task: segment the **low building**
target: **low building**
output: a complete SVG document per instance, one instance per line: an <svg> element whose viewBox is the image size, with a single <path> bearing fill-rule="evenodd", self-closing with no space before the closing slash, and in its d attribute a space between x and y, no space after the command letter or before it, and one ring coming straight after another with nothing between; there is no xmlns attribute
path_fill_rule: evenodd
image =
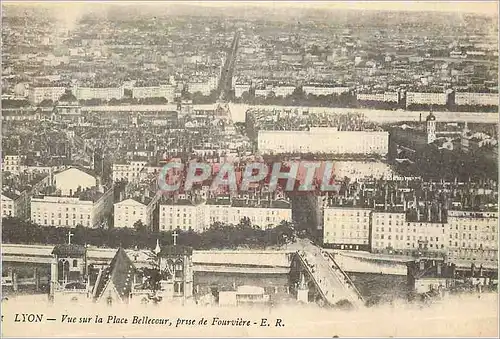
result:
<svg viewBox="0 0 500 339"><path fill-rule="evenodd" d="M270 301L270 296L265 293L264 287L243 285L238 287L235 291L219 291L219 305L229 306L248 305L262 304Z"/></svg>

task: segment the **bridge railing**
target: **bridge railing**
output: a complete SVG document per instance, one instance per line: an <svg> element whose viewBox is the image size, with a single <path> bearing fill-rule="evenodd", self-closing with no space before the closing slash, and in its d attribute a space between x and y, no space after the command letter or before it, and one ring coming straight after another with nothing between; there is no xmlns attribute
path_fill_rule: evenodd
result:
<svg viewBox="0 0 500 339"><path fill-rule="evenodd" d="M315 278L313 268L309 265L308 265L305 257L307 252L305 251L298 251L298 255L302 262L313 278L316 284L321 291L327 301L333 305L334 301L330 300L329 296L334 298L337 293L344 294L347 300L349 300L354 307L359 307L364 305L364 300L360 293L344 271L342 270L330 256L319 248L315 247L310 249L315 254L314 256L315 260L325 260L327 265L326 269L328 274L333 281L330 283L331 287L335 288L335 284L342 291L333 292L333 295L327 295L327 292L321 290L323 285L317 282Z"/></svg>
<svg viewBox="0 0 500 339"><path fill-rule="evenodd" d="M333 255L325 251L321 252L324 253L326 259L335 266L335 268L331 267L332 271L334 271L335 274L340 273L341 275L340 279L344 279L344 282L350 286L355 292L358 296L359 299L364 302L364 298L362 297L361 293L357 288L346 272L338 265L333 256Z"/></svg>
<svg viewBox="0 0 500 339"><path fill-rule="evenodd" d="M300 251L297 251L297 256L299 259L303 267L305 267L314 283L317 286L318 290L323 298L330 303L332 303L329 299L328 297L321 287L321 285L318 280L317 280L312 268L306 260L306 259Z"/></svg>

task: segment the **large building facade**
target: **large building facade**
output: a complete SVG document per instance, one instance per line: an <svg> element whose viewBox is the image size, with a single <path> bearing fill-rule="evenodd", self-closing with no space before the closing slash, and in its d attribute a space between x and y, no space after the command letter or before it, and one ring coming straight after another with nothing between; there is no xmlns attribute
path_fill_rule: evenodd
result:
<svg viewBox="0 0 500 339"><path fill-rule="evenodd" d="M324 236L323 243L329 247L341 249L366 250L370 250L370 236L371 210L360 208L325 208L323 222L324 220L323 232Z"/></svg>
<svg viewBox="0 0 500 339"><path fill-rule="evenodd" d="M113 204L113 191L110 189L94 199L82 199L78 197L65 197L53 196L33 197L31 200L31 221L43 226L60 226L73 228L79 225L86 227L97 227L105 223L112 210Z"/></svg>
<svg viewBox="0 0 500 339"><path fill-rule="evenodd" d="M292 214L290 202L282 201L276 201L269 206L252 206L246 205L236 206L232 204L213 203L204 201L195 203L187 200L180 200L175 203L171 203L161 204L159 210L159 227L160 231L166 231L175 229L188 230L192 230L198 232L202 232L215 223L238 224L245 217L249 218L252 225L258 226L262 229L274 227L278 225L283 221L292 221Z"/></svg>
<svg viewBox="0 0 500 339"><path fill-rule="evenodd" d="M324 211L323 242L326 247L349 250L363 250L377 253L406 254L406 255L431 253L446 256L453 261L470 261L479 263L498 262L498 212L481 212L449 210L446 218L434 222L409 220L405 212L378 211L352 207L326 207Z"/></svg>
<svg viewBox="0 0 500 339"><path fill-rule="evenodd" d="M258 150L264 154L295 153L321 153L344 154L377 154L383 156L387 155L389 135L388 132L356 131L338 131L328 128L315 128L308 131L274 131L260 130L258 133Z"/></svg>

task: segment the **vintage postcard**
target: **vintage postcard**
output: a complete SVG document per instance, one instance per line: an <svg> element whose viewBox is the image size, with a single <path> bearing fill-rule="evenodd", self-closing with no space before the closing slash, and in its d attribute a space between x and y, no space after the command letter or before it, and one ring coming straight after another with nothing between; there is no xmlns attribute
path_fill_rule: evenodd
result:
<svg viewBox="0 0 500 339"><path fill-rule="evenodd" d="M1 251L2 273L1 336L10 337L498 337L498 1L389 1L218 2L202 1L50 2L2 1L1 178Z"/></svg>

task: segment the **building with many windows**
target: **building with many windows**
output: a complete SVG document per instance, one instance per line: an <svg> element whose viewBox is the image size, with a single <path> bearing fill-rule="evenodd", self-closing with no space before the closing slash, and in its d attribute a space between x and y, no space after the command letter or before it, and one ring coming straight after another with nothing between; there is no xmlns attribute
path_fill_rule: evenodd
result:
<svg viewBox="0 0 500 339"><path fill-rule="evenodd" d="M468 106L498 106L499 97L498 93L484 93L462 92L455 92L455 104L461 106L461 105Z"/></svg>
<svg viewBox="0 0 500 339"><path fill-rule="evenodd" d="M258 150L264 154L295 153L320 153L343 154L378 154L384 156L388 153L388 146L389 136L388 132L378 131L339 131L329 128L313 128L309 131L290 131L258 130ZM358 142L351 142L354 140Z"/></svg>
<svg viewBox="0 0 500 339"><path fill-rule="evenodd" d="M132 87L132 97L140 99L149 98L165 98L169 102L173 102L175 95L175 86L171 85L159 85L161 86L138 87Z"/></svg>
<svg viewBox="0 0 500 339"><path fill-rule="evenodd" d="M153 226L153 214L156 208L159 198L159 193L151 197L143 195L141 196L128 198L114 204L114 228L122 228L124 227L133 228L136 222L140 221L149 228Z"/></svg>
<svg viewBox="0 0 500 339"><path fill-rule="evenodd" d="M28 98L29 101L34 104L38 104L45 100L50 100L54 102L58 101L61 96L65 93L66 89L67 88L55 86L53 87L32 87L29 89Z"/></svg>
<svg viewBox="0 0 500 339"><path fill-rule="evenodd" d="M302 88L303 92L307 95L309 94L318 96L323 95L339 95L345 93L349 93L350 89L349 87L339 86L331 86L311 85L304 85Z"/></svg>
<svg viewBox="0 0 500 339"><path fill-rule="evenodd" d="M277 85L279 86L275 86L273 90L276 96L279 97L287 97L291 95L292 95L295 90L296 87L291 85Z"/></svg>
<svg viewBox="0 0 500 339"><path fill-rule="evenodd" d="M238 83L234 85L235 95L236 98L238 98L242 97L243 93L247 92L248 93L249 93L251 88L251 84L248 84Z"/></svg>
<svg viewBox="0 0 500 339"><path fill-rule="evenodd" d="M406 92L406 107L407 107L413 104L432 105L447 105L448 101L449 94L441 92Z"/></svg>
<svg viewBox="0 0 500 339"><path fill-rule="evenodd" d="M229 224L238 224L244 217L248 217L252 225L256 225L263 229L277 226L283 221L292 221L291 205L288 201L282 200L264 201L257 203L241 199L234 199L230 202L229 199L210 199L201 201L197 201L185 199L180 199L175 202L171 201L161 204L159 210L159 227L160 231L173 229L192 230L197 232L201 232L207 229L213 224L217 222Z"/></svg>
<svg viewBox="0 0 500 339"><path fill-rule="evenodd" d="M399 101L399 93L397 92L386 92L384 93L357 93L356 97L358 101L370 101L383 102L387 102L398 103Z"/></svg>
<svg viewBox="0 0 500 339"><path fill-rule="evenodd" d="M476 260L481 262L488 261L497 261L498 255L498 212L484 212L462 211L448 211L448 225L447 225L449 256L450 260Z"/></svg>
<svg viewBox="0 0 500 339"><path fill-rule="evenodd" d="M326 247L341 249L349 249L370 251L370 232L371 210L362 208L348 207L344 208L340 207L326 207L324 210L323 242Z"/></svg>
<svg viewBox="0 0 500 339"><path fill-rule="evenodd" d="M447 229L445 223L439 223L423 221L419 221L413 222L407 221L405 213L373 211L372 216L371 245L373 252L385 251L394 252L414 252L420 250L427 250L433 252L437 252L446 253L447 249L446 234Z"/></svg>
<svg viewBox="0 0 500 339"><path fill-rule="evenodd" d="M123 163L114 163L112 166L112 176L113 182L124 180L131 182L131 181L138 180L141 172L147 164L147 161L139 160L132 161Z"/></svg>
<svg viewBox="0 0 500 339"><path fill-rule="evenodd" d="M325 207L324 214L323 242L326 247L349 250L363 250L378 253L413 255L422 255L429 254L446 256L453 262L472 262L481 263L496 262L498 254L498 212L461 211L451 210L447 212L447 218L440 212L441 218L434 220L430 222L419 217L415 220L408 219L406 212L380 211L351 207Z"/></svg>
<svg viewBox="0 0 500 339"><path fill-rule="evenodd" d="M22 157L18 155L5 155L3 161L2 167L2 171L7 171L13 174L17 174L21 171Z"/></svg>
<svg viewBox="0 0 500 339"><path fill-rule="evenodd" d="M91 188L73 196L36 196L31 199L31 221L40 225L47 226L61 226L74 228L78 225L89 227L95 227L106 226L108 217L111 213L113 206L113 189L109 189L104 192L100 192L94 188Z"/></svg>
<svg viewBox="0 0 500 339"><path fill-rule="evenodd" d="M102 100L121 99L124 97L124 87L77 87L79 86L73 88L73 95L79 100L85 100L98 99Z"/></svg>
<svg viewBox="0 0 500 339"><path fill-rule="evenodd" d="M2 218L7 217L24 218L26 215L26 200L28 199L26 190L22 192L16 191L3 191L1 195L1 210Z"/></svg>
<svg viewBox="0 0 500 339"><path fill-rule="evenodd" d="M207 228L205 215L206 211L205 201L194 202L194 200L184 199L180 199L176 201L171 201L160 205L159 210L159 231L165 231L177 229L186 230L192 230L200 232Z"/></svg>

